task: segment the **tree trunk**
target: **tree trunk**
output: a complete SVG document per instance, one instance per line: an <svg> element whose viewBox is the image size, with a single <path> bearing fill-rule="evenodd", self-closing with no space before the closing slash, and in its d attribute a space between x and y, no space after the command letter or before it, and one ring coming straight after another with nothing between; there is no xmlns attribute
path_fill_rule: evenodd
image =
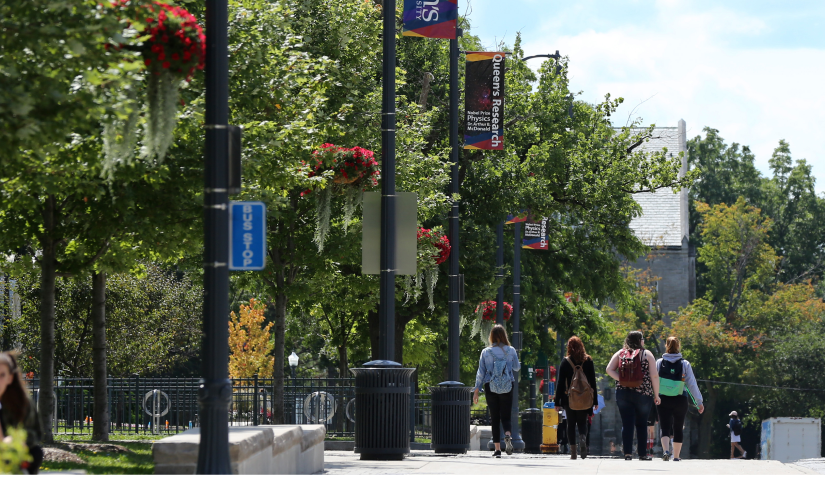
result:
<svg viewBox="0 0 825 486"><path fill-rule="evenodd" d="M339 378L348 378L348 367L347 344L349 344L345 341L340 345L338 346L339 362Z"/></svg>
<svg viewBox="0 0 825 486"><path fill-rule="evenodd" d="M55 216L55 201L53 196L47 196L43 213L44 231L42 241L40 296L41 306L40 313L41 323L40 378L38 406L41 423L44 428L43 443L48 444L53 443L53 421L57 419L52 414L55 408L54 399L54 378L55 332L54 328L55 312L55 284L56 272L55 243L53 239Z"/></svg>
<svg viewBox="0 0 825 486"><path fill-rule="evenodd" d="M704 402L705 409L703 413L700 417L699 434L699 445L698 456L702 459L707 459L711 458L710 447L712 436L712 427L717 399L717 392L712 384L708 384L708 392Z"/></svg>
<svg viewBox="0 0 825 486"><path fill-rule="evenodd" d="M98 272L93 274L92 299L93 356L94 401L93 416L93 440L102 441L109 441L109 411L108 402L106 316L105 310L106 298L106 272Z"/></svg>
<svg viewBox="0 0 825 486"><path fill-rule="evenodd" d="M284 368L285 334L287 303L287 296L280 290L276 295L276 314L275 327L274 361L273 380L274 384L273 397L273 424L284 424Z"/></svg>
<svg viewBox="0 0 825 486"><path fill-rule="evenodd" d="M370 336L371 355L370 360L377 360L379 356L379 315L376 309L375 311L368 311L367 320Z"/></svg>

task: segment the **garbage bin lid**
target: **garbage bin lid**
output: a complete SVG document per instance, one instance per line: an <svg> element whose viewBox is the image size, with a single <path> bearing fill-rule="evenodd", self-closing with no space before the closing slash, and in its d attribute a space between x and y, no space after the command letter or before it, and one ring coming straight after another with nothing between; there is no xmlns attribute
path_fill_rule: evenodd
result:
<svg viewBox="0 0 825 486"><path fill-rule="evenodd" d="M554 402L545 402L543 406L543 408L555 408L555 406Z"/></svg>
<svg viewBox="0 0 825 486"><path fill-rule="evenodd" d="M385 360L374 360L364 364L363 367L368 368L401 368L402 366L401 364L393 361Z"/></svg>
<svg viewBox="0 0 825 486"><path fill-rule="evenodd" d="M438 384L437 386L444 387L457 387L464 386L464 384L460 382L456 381L447 381L439 383Z"/></svg>

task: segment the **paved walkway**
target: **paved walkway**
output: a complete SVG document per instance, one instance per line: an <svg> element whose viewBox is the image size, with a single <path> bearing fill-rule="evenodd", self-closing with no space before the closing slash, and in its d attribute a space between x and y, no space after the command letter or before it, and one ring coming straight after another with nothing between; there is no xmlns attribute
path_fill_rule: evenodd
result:
<svg viewBox="0 0 825 486"><path fill-rule="evenodd" d="M351 474L364 475L450 474L455 475L532 475L555 474L584 475L672 474L689 475L817 475L818 471L811 467L803 467L798 464L786 464L776 461L738 460L685 460L678 462L665 462L658 458L650 462L628 461L612 457L590 457L585 460L570 461L569 456L519 454L493 459L488 452L472 451L463 455L437 455L430 451L413 451L404 461L361 461L359 455L346 451L325 451L325 475Z"/></svg>

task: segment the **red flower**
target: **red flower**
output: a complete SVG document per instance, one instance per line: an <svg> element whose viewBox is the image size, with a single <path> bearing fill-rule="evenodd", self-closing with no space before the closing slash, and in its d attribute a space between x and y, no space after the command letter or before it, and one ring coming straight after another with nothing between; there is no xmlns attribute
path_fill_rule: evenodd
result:
<svg viewBox="0 0 825 486"><path fill-rule="evenodd" d="M162 66L164 69L168 69L170 66L170 62L166 61L167 62L163 62Z"/></svg>
<svg viewBox="0 0 825 486"><path fill-rule="evenodd" d="M180 59L180 57L178 53L173 53L171 57L172 59L176 61Z"/></svg>
<svg viewBox="0 0 825 486"><path fill-rule="evenodd" d="M148 66L151 64L152 60L148 58L147 57L144 61L145 65Z"/></svg>

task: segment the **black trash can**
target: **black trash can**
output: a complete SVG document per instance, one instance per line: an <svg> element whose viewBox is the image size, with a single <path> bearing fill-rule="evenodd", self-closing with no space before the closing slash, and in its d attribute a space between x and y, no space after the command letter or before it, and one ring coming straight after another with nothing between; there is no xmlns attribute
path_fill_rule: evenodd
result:
<svg viewBox="0 0 825 486"><path fill-rule="evenodd" d="M410 452L410 406L411 378L415 368L402 368L401 364L392 361L376 360L364 364L362 368L350 369L355 378L355 437L354 452L361 454L361 460L402 460L404 454Z"/></svg>
<svg viewBox="0 0 825 486"><path fill-rule="evenodd" d="M466 453L470 445L470 412L473 388L464 386L462 382L448 381L431 388L432 400L432 439L431 448L437 453Z"/></svg>
<svg viewBox="0 0 825 486"><path fill-rule="evenodd" d="M541 453L543 417L541 410L536 408L527 408L522 414L522 435L525 445L524 453Z"/></svg>

